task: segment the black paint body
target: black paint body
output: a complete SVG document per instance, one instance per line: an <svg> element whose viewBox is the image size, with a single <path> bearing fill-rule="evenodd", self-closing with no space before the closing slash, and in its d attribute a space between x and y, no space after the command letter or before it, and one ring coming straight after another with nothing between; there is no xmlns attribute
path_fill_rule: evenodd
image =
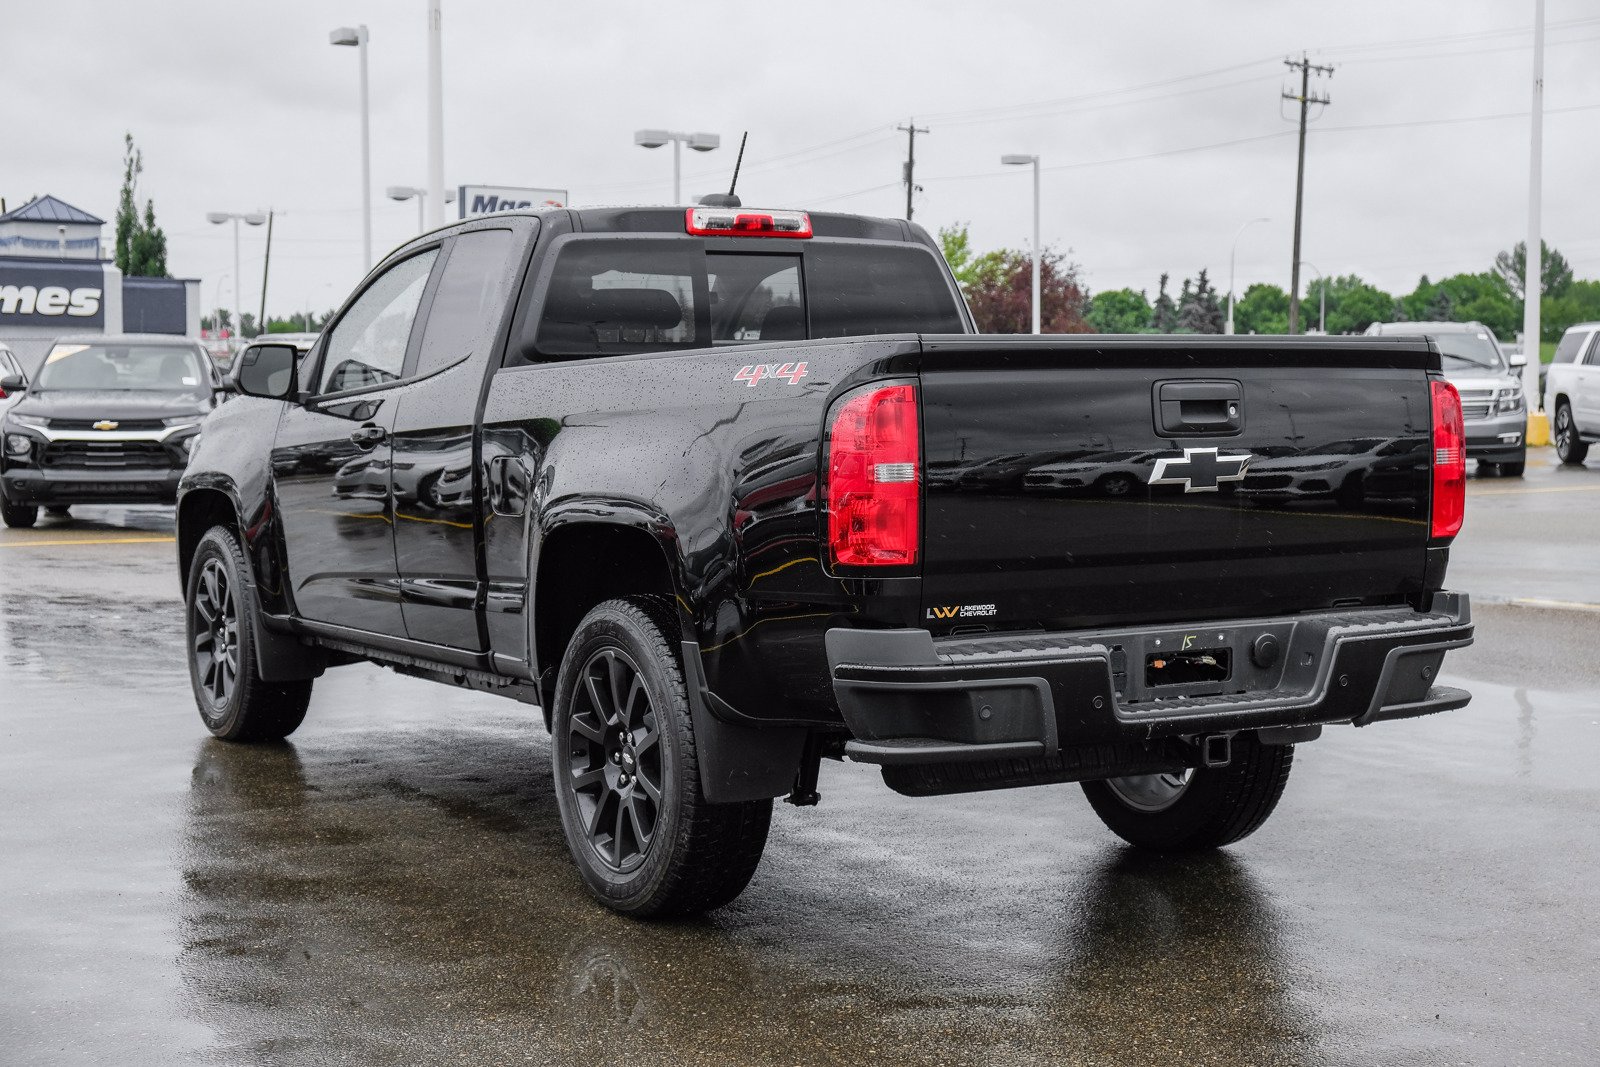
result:
<svg viewBox="0 0 1600 1067"><path fill-rule="evenodd" d="M469 228L514 228L519 245L493 342L442 372L321 399L238 399L211 416L181 489L180 557L212 518L234 516L254 564L267 631L487 684L500 677L547 701L578 588L614 593L637 574L654 573L678 606L690 680L721 722L842 727L824 640L829 628L930 630L935 636L1290 614L1351 605L1419 607L1443 580L1445 548L1429 544L1429 384L1439 357L1426 343L1376 339L859 336L529 363L517 357L542 298L551 244L575 232L652 233L702 243L708 251L802 252L800 241L684 237L681 208L489 216L421 237L385 262L449 241ZM833 573L825 544L824 436L829 405L852 387L889 378L919 384L924 480L921 557L918 566L876 573ZM1232 382L1243 410L1224 433L1159 433L1162 382ZM1157 460L1188 448L1250 458L1245 477L1206 493L1147 483ZM884 241L934 248L923 232L905 223L813 214L817 242ZM804 377L740 380L742 366L803 361ZM350 434L367 426L385 431L376 447L355 445ZM951 314L970 329L970 319L951 280ZM987 612L939 616L951 606L978 606ZM316 368L327 335L304 364Z"/></svg>

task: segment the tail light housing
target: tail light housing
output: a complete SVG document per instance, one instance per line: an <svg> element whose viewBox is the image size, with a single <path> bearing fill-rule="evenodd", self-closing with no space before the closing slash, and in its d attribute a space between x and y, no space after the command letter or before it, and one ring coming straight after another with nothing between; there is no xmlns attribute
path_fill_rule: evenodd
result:
<svg viewBox="0 0 1600 1067"><path fill-rule="evenodd" d="M917 388L912 383L878 384L849 393L831 409L827 439L827 535L833 564L846 567L893 567L915 565L919 555L921 498L920 443Z"/></svg>
<svg viewBox="0 0 1600 1067"><path fill-rule="evenodd" d="M1431 525L1431 536L1437 539L1454 537L1462 527L1465 507L1466 444L1461 403L1457 388L1446 381L1436 379L1431 382L1433 459Z"/></svg>

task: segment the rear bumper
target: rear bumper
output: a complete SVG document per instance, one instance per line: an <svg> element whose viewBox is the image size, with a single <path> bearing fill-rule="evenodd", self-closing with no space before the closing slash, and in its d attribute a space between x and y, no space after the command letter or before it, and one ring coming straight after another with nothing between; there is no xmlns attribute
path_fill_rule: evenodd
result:
<svg viewBox="0 0 1600 1067"><path fill-rule="evenodd" d="M182 470L169 468L140 469L136 468L101 469L25 468L8 468L2 477L5 498L14 504L31 505L63 505L109 503L174 503Z"/></svg>
<svg viewBox="0 0 1600 1067"><path fill-rule="evenodd" d="M845 752L859 761L891 765L1056 756L1066 749L1253 730L1383 721L1457 709L1470 701L1468 692L1435 684L1445 652L1471 644L1473 632L1467 595L1436 592L1426 613L1403 608L1364 609L1152 629L972 637L936 640L926 630L828 630L826 641L834 692L852 737ZM1227 682L1147 687L1142 674L1149 658L1180 647L1227 650L1233 669ZM1261 667L1251 651L1265 635L1279 642L1276 662Z"/></svg>

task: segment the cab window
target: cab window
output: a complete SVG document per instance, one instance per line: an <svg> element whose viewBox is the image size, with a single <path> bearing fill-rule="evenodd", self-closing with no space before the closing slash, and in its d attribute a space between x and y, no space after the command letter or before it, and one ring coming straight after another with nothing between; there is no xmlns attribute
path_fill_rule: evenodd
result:
<svg viewBox="0 0 1600 1067"><path fill-rule="evenodd" d="M396 264L368 287L335 326L326 345L318 394L335 393L397 381L402 376L411 330L438 250L432 249Z"/></svg>

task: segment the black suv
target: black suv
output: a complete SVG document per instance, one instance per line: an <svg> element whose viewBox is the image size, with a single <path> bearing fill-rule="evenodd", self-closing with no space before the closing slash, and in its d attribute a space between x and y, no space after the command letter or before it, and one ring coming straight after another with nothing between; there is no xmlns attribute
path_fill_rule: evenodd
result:
<svg viewBox="0 0 1600 1067"><path fill-rule="evenodd" d="M199 432L199 424L221 396L224 383L200 344L184 338L164 335L86 336L58 339L30 383L11 376L0 381L0 390L27 390L0 420L0 501L6 526L33 526L41 506L60 512L77 503L174 503L178 483Z"/></svg>

